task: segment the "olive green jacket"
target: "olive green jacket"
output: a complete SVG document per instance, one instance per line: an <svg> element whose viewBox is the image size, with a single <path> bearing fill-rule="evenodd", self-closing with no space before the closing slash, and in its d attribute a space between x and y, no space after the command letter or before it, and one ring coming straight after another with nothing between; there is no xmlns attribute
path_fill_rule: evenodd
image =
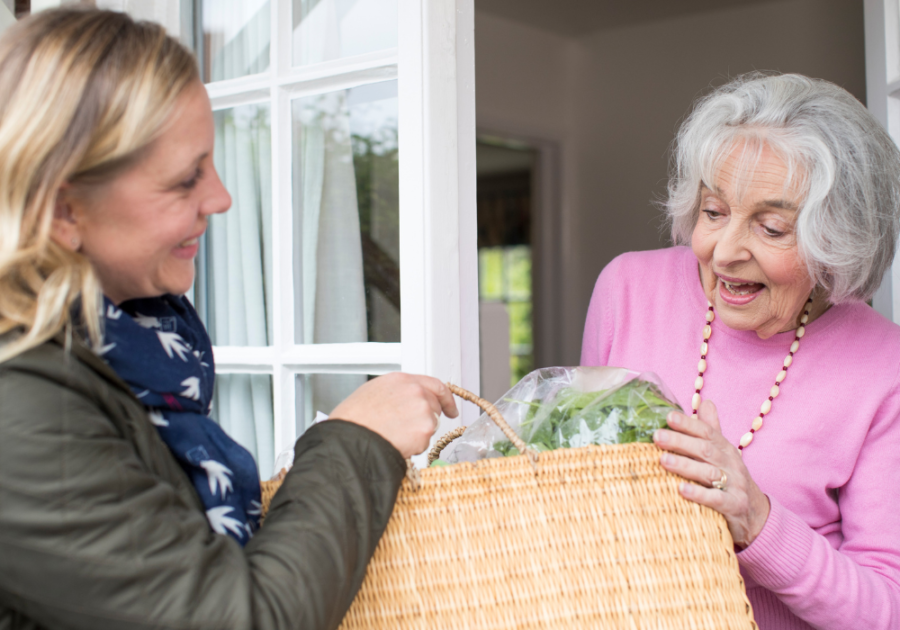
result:
<svg viewBox="0 0 900 630"><path fill-rule="evenodd" d="M330 421L313 426L296 444L295 463L274 500L265 525L243 550L232 538L211 532L197 493L125 383L88 349L76 341L67 353L61 337L0 365L0 630L227 629L329 629L337 627L361 584L368 563L391 513L406 464L397 450L377 434L350 422Z"/></svg>

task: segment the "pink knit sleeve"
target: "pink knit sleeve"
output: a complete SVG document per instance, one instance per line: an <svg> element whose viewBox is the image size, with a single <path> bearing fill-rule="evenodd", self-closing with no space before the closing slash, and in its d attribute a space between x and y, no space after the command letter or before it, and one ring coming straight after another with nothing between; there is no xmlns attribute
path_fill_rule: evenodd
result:
<svg viewBox="0 0 900 630"><path fill-rule="evenodd" d="M596 282L587 314L584 330L580 365L587 366L607 366L613 335L614 320L611 312L612 305L616 303L616 293L621 280L618 276L618 270L621 265L621 257L613 260L604 269Z"/></svg>
<svg viewBox="0 0 900 630"><path fill-rule="evenodd" d="M859 628L874 630L900 628L900 518L897 513L900 502L900 395L896 382L891 394L881 406L869 429L851 478L839 491L842 541L838 550L796 515L770 497L771 509L767 522L757 539L738 555L739 563L757 583L773 592L796 615L816 628L840 630Z"/></svg>

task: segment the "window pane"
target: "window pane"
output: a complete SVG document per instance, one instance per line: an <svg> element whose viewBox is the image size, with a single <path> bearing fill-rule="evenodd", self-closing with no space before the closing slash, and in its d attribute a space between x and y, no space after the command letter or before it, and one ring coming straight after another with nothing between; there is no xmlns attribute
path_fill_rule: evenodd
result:
<svg viewBox="0 0 900 630"><path fill-rule="evenodd" d="M217 374L213 402L212 418L218 422L225 432L250 452L257 461L261 479L267 479L272 476L274 460L274 432L272 379L271 375L243 374Z"/></svg>
<svg viewBox="0 0 900 630"><path fill-rule="evenodd" d="M197 259L198 268L195 287L195 303L215 345L242 346L266 346L271 342L272 313L271 145L269 108L267 104L243 106L214 113L216 134L214 156L216 170L232 197L232 208L226 213L212 216Z"/></svg>
<svg viewBox="0 0 900 630"><path fill-rule="evenodd" d="M270 0L195 0L195 10L201 15L202 37L194 47L200 64L204 82L220 81L264 72L268 70L270 63Z"/></svg>
<svg viewBox="0 0 900 630"><path fill-rule="evenodd" d="M371 52L396 47L398 40L398 0L293 0L293 62L295 66L312 64Z"/></svg>
<svg viewBox="0 0 900 630"><path fill-rule="evenodd" d="M511 302L507 304L510 320L510 347L512 384L518 383L531 369L533 349L532 324L532 306L531 301L525 302Z"/></svg>
<svg viewBox="0 0 900 630"><path fill-rule="evenodd" d="M388 81L294 100L292 108L293 125L295 335L297 343L400 342L399 193L397 133L397 81Z"/></svg>
<svg viewBox="0 0 900 630"><path fill-rule="evenodd" d="M505 297L504 286L504 250L500 247L486 247L478 250L479 260L479 288L480 300L503 301Z"/></svg>
<svg viewBox="0 0 900 630"><path fill-rule="evenodd" d="M509 342L511 382L514 385L533 369L534 361L533 355L532 286L532 271L531 248L527 245L516 245L507 247L483 247L479 249L479 293L481 302L505 302L509 318Z"/></svg>
<svg viewBox="0 0 900 630"><path fill-rule="evenodd" d="M319 412L328 415L342 401L372 376L361 374L298 374L296 378L296 409L297 435L301 434L312 425Z"/></svg>
<svg viewBox="0 0 900 630"><path fill-rule="evenodd" d="M510 374L510 387L514 387L517 383L529 373L535 369L534 364L533 357L531 353L523 355L511 355L510 360L511 373Z"/></svg>
<svg viewBox="0 0 900 630"><path fill-rule="evenodd" d="M531 247L526 245L510 247L506 249L507 289L507 299L512 300L530 300L532 291L531 268Z"/></svg>

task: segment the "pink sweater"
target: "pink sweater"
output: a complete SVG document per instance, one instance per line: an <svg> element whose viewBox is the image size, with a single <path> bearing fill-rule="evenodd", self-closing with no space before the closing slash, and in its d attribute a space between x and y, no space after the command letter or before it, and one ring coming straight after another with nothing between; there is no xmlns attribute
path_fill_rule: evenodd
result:
<svg viewBox="0 0 900 630"><path fill-rule="evenodd" d="M743 457L756 483L771 500L771 512L759 537L738 556L756 618L762 630L821 628L840 630L900 629L900 329L863 303L835 306L811 324L764 425ZM582 365L610 365L658 373L684 409L690 408L707 303L699 282L697 261L690 249L682 247L620 255L605 268L598 279L587 316L581 360ZM734 331L715 319L702 395L717 404L724 435L733 445L749 429L788 352L794 333L782 333L763 341L752 331Z"/></svg>

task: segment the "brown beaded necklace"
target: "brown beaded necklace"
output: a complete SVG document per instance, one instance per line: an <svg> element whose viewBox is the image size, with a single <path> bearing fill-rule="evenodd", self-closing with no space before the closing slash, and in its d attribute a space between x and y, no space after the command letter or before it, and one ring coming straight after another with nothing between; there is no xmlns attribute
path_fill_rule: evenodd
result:
<svg viewBox="0 0 900 630"><path fill-rule="evenodd" d="M779 372L766 400L762 403L759 415L753 419L750 431L746 433L741 437L738 448L741 453L750 445L754 438L755 433L762 429L764 417L771 411L773 402L780 392L781 385L787 375L787 371L792 364L794 355L799 349L800 341L805 334L805 326L809 320L810 307L813 301L812 296L806 301L806 307L801 318L788 354L783 363L781 371ZM698 417L698 410L701 400L701 392L704 382L704 374L707 369L707 359L712 331L712 323L715 318L714 307L709 303L705 318L706 322L703 331L703 341L701 347L701 356L698 366L698 375L694 382L695 390L691 402L693 419Z"/></svg>

